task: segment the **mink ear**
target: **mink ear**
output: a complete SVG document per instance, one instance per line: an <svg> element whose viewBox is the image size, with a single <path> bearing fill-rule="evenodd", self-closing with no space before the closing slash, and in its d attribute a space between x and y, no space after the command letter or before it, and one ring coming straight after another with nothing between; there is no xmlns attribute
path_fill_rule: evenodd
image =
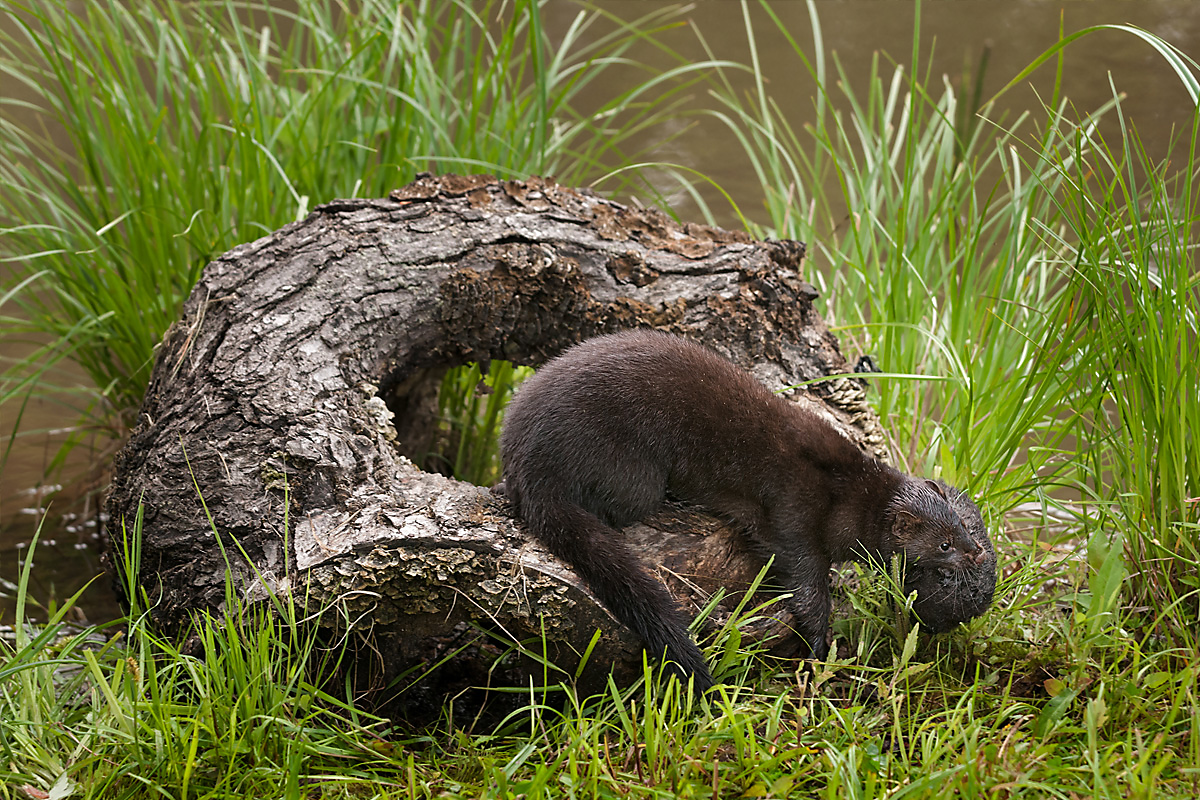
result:
<svg viewBox="0 0 1200 800"><path fill-rule="evenodd" d="M926 480L925 483L927 487L933 491L939 496L946 500L946 496L941 485L933 480Z"/></svg>
<svg viewBox="0 0 1200 800"><path fill-rule="evenodd" d="M911 540L914 536L921 523L920 517L915 513L910 510L903 508L896 509L893 525L893 535L897 541L904 542Z"/></svg>

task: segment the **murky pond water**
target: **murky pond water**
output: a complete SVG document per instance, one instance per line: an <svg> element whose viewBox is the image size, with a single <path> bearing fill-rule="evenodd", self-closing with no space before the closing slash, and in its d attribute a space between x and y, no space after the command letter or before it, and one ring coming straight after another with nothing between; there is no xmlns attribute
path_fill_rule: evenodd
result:
<svg viewBox="0 0 1200 800"><path fill-rule="evenodd" d="M958 88L965 68L974 69L986 47L990 55L981 96L991 97L1059 38L1060 17L1066 34L1104 23L1137 25L1167 40L1195 58L1200 56L1200 7L1188 0L1046 2L1042 0L936 0L922 4L920 67L935 76L945 76ZM1096 109L1113 97L1113 88L1127 96L1122 105L1127 119L1137 126L1149 153L1163 157L1172 135L1188 131L1193 114L1186 91L1151 47L1128 32L1102 31L1084 37L1065 50L1063 92L1081 113ZM873 56L882 53L880 72L889 77L894 63L911 63L915 5L910 2L878 0L839 0L816 3L826 53L836 52L849 85L860 98L865 94ZM657 157L690 166L714 178L752 219L760 221L762 191L732 132L707 118L656 152ZM815 84L791 47L759 6L752 5L749 14L762 71L770 79L768 89L797 132L814 119ZM686 16L692 26L674 30L662 40L695 62L708 57L692 27L703 34L715 56L750 64L751 54L740 2L701 2ZM1054 64L1051 60L999 102L1009 124L1020 110L1038 110L1053 91ZM800 46L811 52L813 40L807 3L788 0L771 6ZM644 12L647 5L639 0L609 0L602 5L627 19ZM682 192L672 198L677 212L685 219L699 218L695 207ZM722 225L737 226L737 218L712 192L710 199ZM1102 133L1116 134L1115 119ZM555 21L563 25L568 9L557 7L564 18ZM706 98L694 97L697 106Z"/></svg>
<svg viewBox="0 0 1200 800"><path fill-rule="evenodd" d="M1128 23L1150 30L1195 57L1200 56L1200 11L1193 0L1058 0L928 0L921 9L922 66L958 82L966 64L975 64L986 47L991 49L983 96L990 96L1057 39L1060 22L1067 33L1097 24ZM63 435L60 429L75 422L70 406L51 400L36 400L22 410L21 429L30 432L13 443L0 475L0 623L12 622L13 584L41 512L52 498L33 569L32 598L44 601L67 598L99 573L94 499L83 506L71 500L80 494L78 487L37 489ZM1174 132L1188 130L1193 114L1185 91L1153 50L1132 35L1104 31L1079 41L1066 50L1064 92L1081 111L1097 108L1113 95L1109 80L1127 96L1123 106L1127 118L1136 124L1149 153L1161 159ZM910 61L915 5L899 0L840 0L817 3L825 48L838 54L850 85L863 92L874 54L882 51L903 64ZM654 157L689 166L713 177L754 220L763 194L731 131L708 118L654 149ZM783 36L777 34L763 10L752 6L749 17L756 31L757 53L773 94L797 130L812 116L814 85ZM742 5L728 0L699 3L683 17L690 23L669 32L663 40L684 56L698 61L708 57L695 31L699 30L716 57L750 62ZM798 0L773 5L795 39L807 48L813 41L807 6ZM1038 107L1038 93L1048 97L1054 76L1049 64L1031 78L1031 86L1009 94L1005 102L1014 110ZM80 607L95 622L118 613L103 577L84 594ZM638 18L657 6L648 0L606 0L600 5L625 19ZM547 29L562 33L578 11L574 5L555 2L547 7ZM699 219L697 207L683 194L671 196L682 219ZM11 432L19 409L11 404L0 409L0 436ZM21 344L0 341L0 357L6 361L26 353ZM60 383L84 385L87 378L67 367L56 377ZM85 473L89 454L79 451L66 475ZM737 224L729 208L713 203L721 224ZM633 56L655 64L655 53L648 50ZM604 97L618 94L620 87L603 86ZM0 83L0 96L11 91Z"/></svg>

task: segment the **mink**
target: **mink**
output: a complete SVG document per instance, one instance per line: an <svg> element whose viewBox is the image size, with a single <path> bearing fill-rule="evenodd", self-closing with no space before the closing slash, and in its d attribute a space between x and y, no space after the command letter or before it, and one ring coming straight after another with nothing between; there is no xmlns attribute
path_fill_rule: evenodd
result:
<svg viewBox="0 0 1200 800"><path fill-rule="evenodd" d="M681 677L690 676L699 690L708 690L714 682L699 648L687 633L688 617L616 531L653 513L667 496L703 507L749 539L752 546L770 556L786 585L806 656L826 659L830 605L830 565L845 560L885 562L902 553L916 580L952 591L959 577L993 556L978 509L964 494L942 483L911 477L866 454L817 415L769 391L751 375L706 346L661 331L633 330L583 341L541 367L518 390L506 412L501 436L502 490L534 538L571 565L616 619L638 633L651 656L672 662ZM933 627L951 625L943 613Z"/></svg>

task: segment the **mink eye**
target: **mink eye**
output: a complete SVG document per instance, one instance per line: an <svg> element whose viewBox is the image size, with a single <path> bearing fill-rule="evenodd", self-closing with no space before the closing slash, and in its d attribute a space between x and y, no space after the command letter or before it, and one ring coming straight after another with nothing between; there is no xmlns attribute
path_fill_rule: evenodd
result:
<svg viewBox="0 0 1200 800"><path fill-rule="evenodd" d="M950 549L951 545L949 541L943 541L940 546L941 552L946 552Z"/></svg>

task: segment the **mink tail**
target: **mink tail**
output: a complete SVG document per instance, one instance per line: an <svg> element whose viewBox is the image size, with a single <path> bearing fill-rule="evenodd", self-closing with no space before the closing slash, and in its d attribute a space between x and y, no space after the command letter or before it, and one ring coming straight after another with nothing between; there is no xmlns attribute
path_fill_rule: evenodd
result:
<svg viewBox="0 0 1200 800"><path fill-rule="evenodd" d="M687 632L687 619L663 585L647 571L636 555L612 528L584 508L567 502L530 503L526 497L520 509L529 531L552 552L569 563L613 616L640 636L648 653L656 658L666 657L681 678L692 677L694 688L702 693L715 684L703 656Z"/></svg>

